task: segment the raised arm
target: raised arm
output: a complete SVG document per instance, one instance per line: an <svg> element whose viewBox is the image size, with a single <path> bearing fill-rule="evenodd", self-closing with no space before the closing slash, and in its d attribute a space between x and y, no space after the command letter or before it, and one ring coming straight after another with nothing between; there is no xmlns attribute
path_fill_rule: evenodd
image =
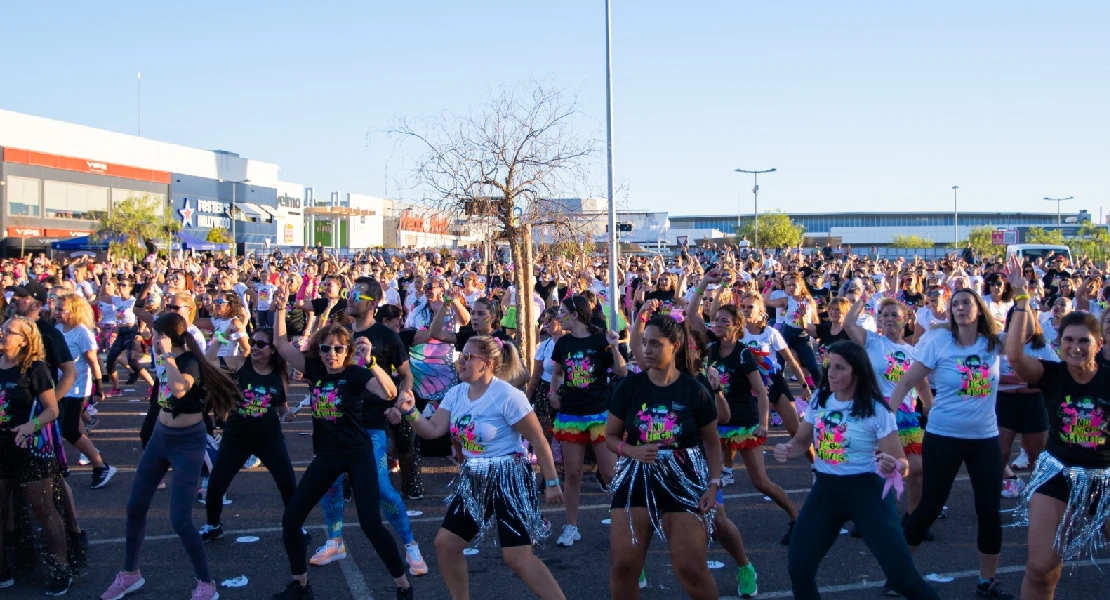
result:
<svg viewBox="0 0 1110 600"><path fill-rule="evenodd" d="M273 301L275 308L274 345L278 352L289 364L293 368L304 373L305 367L305 359L304 354L288 341L286 329L286 310L288 298L288 290L283 286L275 290Z"/></svg>
<svg viewBox="0 0 1110 600"><path fill-rule="evenodd" d="M715 268L705 273L701 280L696 287L693 295L685 310L685 317L689 327L703 332L707 331L707 327L701 312L701 300L709 284L721 282L721 273L719 268Z"/></svg>
<svg viewBox="0 0 1110 600"><path fill-rule="evenodd" d="M1042 379L1044 372L1043 366L1039 360L1024 354L1024 344L1030 330L1029 319L1037 317L1030 312L1029 305L1029 295L1026 290L1026 281L1021 275L1021 266L1016 257L1011 257L1009 262L1008 279L1014 293L1014 305L1008 332L1005 339L1005 350L1006 356L1015 373L1023 380L1034 385Z"/></svg>
<svg viewBox="0 0 1110 600"><path fill-rule="evenodd" d="M862 346L866 345L868 331L858 324L859 318L864 309L867 299L866 293L861 293L844 318L843 323L843 329L852 341Z"/></svg>

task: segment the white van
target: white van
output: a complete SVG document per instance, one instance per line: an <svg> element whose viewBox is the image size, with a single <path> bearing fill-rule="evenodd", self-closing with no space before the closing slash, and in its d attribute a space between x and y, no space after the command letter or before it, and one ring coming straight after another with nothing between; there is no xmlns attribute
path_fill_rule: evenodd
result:
<svg viewBox="0 0 1110 600"><path fill-rule="evenodd" d="M1013 244L1007 246L1006 251L1007 256L1018 256L1020 260L1033 262L1038 258L1042 258L1044 263L1048 263L1052 261L1053 257L1057 255L1062 255L1071 263L1071 256L1070 249L1066 246L1060 245L1038 244Z"/></svg>

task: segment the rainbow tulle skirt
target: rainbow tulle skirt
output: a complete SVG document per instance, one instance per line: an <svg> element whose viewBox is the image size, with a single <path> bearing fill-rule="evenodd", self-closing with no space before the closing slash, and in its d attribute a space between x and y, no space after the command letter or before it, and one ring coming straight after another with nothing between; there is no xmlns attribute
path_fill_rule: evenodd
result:
<svg viewBox="0 0 1110 600"><path fill-rule="evenodd" d="M561 442L566 443L591 444L602 442L605 438L604 432L607 419L607 412L593 415L573 415L558 413L555 418L553 424L554 437Z"/></svg>
<svg viewBox="0 0 1110 600"><path fill-rule="evenodd" d="M730 449L734 451L739 451L762 446L766 440L766 436L758 437L754 434L755 426L751 427L726 426L718 425L719 438L723 449Z"/></svg>

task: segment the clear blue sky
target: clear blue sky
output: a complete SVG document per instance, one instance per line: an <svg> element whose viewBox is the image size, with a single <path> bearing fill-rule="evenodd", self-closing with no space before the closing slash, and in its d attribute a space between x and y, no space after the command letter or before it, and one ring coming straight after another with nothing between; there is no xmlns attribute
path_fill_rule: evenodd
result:
<svg viewBox="0 0 1110 600"><path fill-rule="evenodd" d="M712 214L751 210L751 179L732 173L733 168L779 168L761 181L761 208L805 211L952 209L951 185L959 184L961 210L1055 211L1043 196L1075 196L1070 209L1110 210L1110 35L1110 5L1103 2L786 2L614 1L616 176L628 188L627 206L683 214ZM201 148L224 149L282 165L282 178L326 190L382 195L394 192L391 173L402 165L386 139L367 142L366 133L401 117L464 111L488 98L489 89L538 77L577 92L584 113L582 136L604 135L604 9L602 0L430 2L197 1L182 3L111 0L107 2L7 2L0 17L0 34L8 57L1 72L0 107L127 133L136 131L136 71L143 72L143 136ZM603 178L584 193L604 194Z"/></svg>

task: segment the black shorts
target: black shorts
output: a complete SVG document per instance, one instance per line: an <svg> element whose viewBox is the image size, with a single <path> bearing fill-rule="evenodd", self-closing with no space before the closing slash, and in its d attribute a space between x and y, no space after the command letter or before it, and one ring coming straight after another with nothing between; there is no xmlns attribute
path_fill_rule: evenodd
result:
<svg viewBox="0 0 1110 600"><path fill-rule="evenodd" d="M532 541L528 533L528 528L525 522L514 512L510 511L503 501L499 497L490 500L487 504L486 511L486 518L492 513L496 517L499 546L503 548L507 548L532 545ZM462 498L457 498L450 505L440 527L469 542L473 540L480 532L480 525L469 514L464 507L464 502Z"/></svg>
<svg viewBox="0 0 1110 600"><path fill-rule="evenodd" d="M0 480L13 480L22 485L32 483L53 477L56 469L56 463L51 442L41 433L35 436L40 446L45 442L45 447L36 452L27 448L16 446L14 438L14 430L0 430Z"/></svg>
<svg viewBox="0 0 1110 600"><path fill-rule="evenodd" d="M1027 434L1042 433L1048 431L1049 427L1047 410L1042 393L1028 394L1022 394L1010 392L998 392L997 396L996 411L998 426L1018 433Z"/></svg>
<svg viewBox="0 0 1110 600"><path fill-rule="evenodd" d="M1058 500L1066 504L1068 503L1071 489L1071 485L1067 477L1062 474L1058 474L1035 490L1035 494L1041 494ZM1090 514L1095 514L1101 497L1101 492L1096 492L1096 496L1091 503Z"/></svg>
<svg viewBox="0 0 1110 600"><path fill-rule="evenodd" d="M781 372L772 376L772 384L768 392L769 402L772 406L777 403L782 396L785 396L792 401L794 397L790 392L784 377Z"/></svg>
<svg viewBox="0 0 1110 600"><path fill-rule="evenodd" d="M611 509L640 508L648 508L647 494L649 485L651 487L652 505L657 508L659 514L687 512L699 512L697 504L687 504L676 498L650 477L636 477L624 479L621 485L614 490L611 505ZM698 477L690 460L678 461L689 481L697 481Z"/></svg>

